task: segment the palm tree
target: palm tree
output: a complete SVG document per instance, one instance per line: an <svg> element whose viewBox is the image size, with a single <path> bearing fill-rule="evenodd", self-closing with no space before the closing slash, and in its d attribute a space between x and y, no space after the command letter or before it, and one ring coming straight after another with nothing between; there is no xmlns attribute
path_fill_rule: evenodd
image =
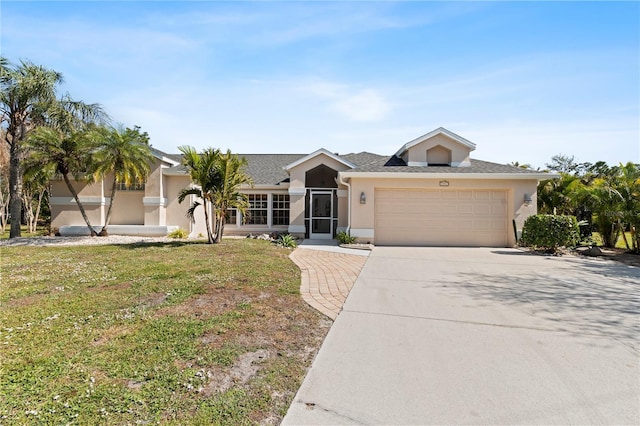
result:
<svg viewBox="0 0 640 426"><path fill-rule="evenodd" d="M75 189L70 180L71 175L76 181L80 180L80 176L85 172L90 169L92 153L95 145L95 133L89 130L75 131L68 133L48 127L38 127L27 139L31 162L39 164L41 168L55 168L56 172L61 174L67 187L71 193L92 236L97 235L88 217Z"/></svg>
<svg viewBox="0 0 640 426"><path fill-rule="evenodd" d="M249 207L248 199L247 195L239 193L239 188L243 185L252 185L254 181L243 170L247 163L246 158L240 158L227 150L226 154L218 154L218 169L221 179L221 185L213 189L213 202L215 214L216 227L215 234L215 241L220 242L224 231L225 217L229 208L234 208L244 215Z"/></svg>
<svg viewBox="0 0 640 426"><path fill-rule="evenodd" d="M149 145L149 138L147 133L141 133L139 127L125 128L121 125L117 128L99 128L99 142L93 158L95 167L92 171L94 179L100 179L112 174L113 178L111 189L110 201L104 225L99 235L104 236L108 235L107 229L111 219L113 207L117 191L118 183L122 183L128 186L137 183L144 182L149 174L153 157Z"/></svg>
<svg viewBox="0 0 640 426"><path fill-rule="evenodd" d="M187 215L193 222L195 211L201 204L204 208L205 222L209 245L216 242L209 217L211 211L213 206L214 188L220 186L222 179L218 168L218 164L217 160L220 154L220 150L209 148L198 154L194 147L186 146L182 146L178 148L183 154L183 164L187 169L193 184L198 186L191 186L180 191L177 202L182 203L188 195L194 195L196 198L187 211Z"/></svg>
<svg viewBox="0 0 640 426"><path fill-rule="evenodd" d="M628 249L632 249L636 253L640 253L640 164L629 162L626 164L620 164L619 168L619 175L617 189L621 196L622 200L621 206L622 210L622 219L630 228L632 239L632 246L630 248L625 235L624 239ZM622 231L624 237L624 228Z"/></svg>
<svg viewBox="0 0 640 426"><path fill-rule="evenodd" d="M28 133L32 131L51 104L56 102L56 86L62 82L62 74L23 60L17 67L11 67L6 58L0 58L0 102L1 124L6 127L5 142L9 145L10 153L9 176L9 209L11 218L10 239L21 236L20 223L22 208L22 195L23 179L21 163L24 157L23 148L24 141Z"/></svg>

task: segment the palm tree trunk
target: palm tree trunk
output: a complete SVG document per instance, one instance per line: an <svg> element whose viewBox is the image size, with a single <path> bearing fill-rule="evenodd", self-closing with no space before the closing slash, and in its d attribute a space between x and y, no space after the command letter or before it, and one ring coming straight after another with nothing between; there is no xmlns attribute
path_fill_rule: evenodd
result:
<svg viewBox="0 0 640 426"><path fill-rule="evenodd" d="M218 217L217 220L217 226L216 239L216 243L220 243L223 234L225 221L224 222L224 217Z"/></svg>
<svg viewBox="0 0 640 426"><path fill-rule="evenodd" d="M87 216L83 206L80 201L77 193L75 189L72 185L68 177L68 173L62 173L65 182L68 188L72 194L77 204L82 216L90 231L90 234L92 237L97 235L90 222L88 216Z"/></svg>
<svg viewBox="0 0 640 426"><path fill-rule="evenodd" d="M213 245L214 241L213 235L212 233L211 224L209 220L208 203L205 199L204 203L203 208L204 206L205 221L208 239L208 243Z"/></svg>
<svg viewBox="0 0 640 426"><path fill-rule="evenodd" d="M9 212L11 219L10 234L10 238L21 237L22 193L23 180L22 171L20 165L21 156L20 141L17 141L15 135L13 135L13 140L10 146L10 151L9 190L10 197L9 204Z"/></svg>
<svg viewBox="0 0 640 426"><path fill-rule="evenodd" d="M112 208L116 194L117 190L117 181L115 175L114 178L113 183L111 191L109 207L107 213L104 226L103 227L99 234L101 236L106 236L109 234L108 233L107 229L111 219L112 212Z"/></svg>
<svg viewBox="0 0 640 426"><path fill-rule="evenodd" d="M43 190L39 193L38 198L38 202L35 214L34 221L34 227L33 232L35 233L37 230L37 225L41 208L42 200L44 196L45 192L45 190Z"/></svg>

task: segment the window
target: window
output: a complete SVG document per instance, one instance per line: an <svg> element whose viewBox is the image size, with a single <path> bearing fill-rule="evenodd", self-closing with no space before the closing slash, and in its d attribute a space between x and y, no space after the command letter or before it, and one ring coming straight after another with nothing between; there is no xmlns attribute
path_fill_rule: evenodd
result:
<svg viewBox="0 0 640 426"><path fill-rule="evenodd" d="M225 224L234 225L238 224L237 223L237 210L234 208L229 208L231 209L227 209L225 217Z"/></svg>
<svg viewBox="0 0 640 426"><path fill-rule="evenodd" d="M124 191L144 191L145 189L145 183L136 182L129 185L125 185L127 184L123 182L117 182L117 190Z"/></svg>
<svg viewBox="0 0 640 426"><path fill-rule="evenodd" d="M248 194L249 208L247 212L244 223L248 225L267 225L268 207L268 194Z"/></svg>
<svg viewBox="0 0 640 426"><path fill-rule="evenodd" d="M273 194L272 220L274 226L281 225L289 225L289 207L290 207L288 194Z"/></svg>

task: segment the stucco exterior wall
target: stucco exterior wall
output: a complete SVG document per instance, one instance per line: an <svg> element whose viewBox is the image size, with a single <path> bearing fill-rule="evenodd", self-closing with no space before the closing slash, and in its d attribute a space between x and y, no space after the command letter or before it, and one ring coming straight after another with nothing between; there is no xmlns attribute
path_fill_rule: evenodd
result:
<svg viewBox="0 0 640 426"><path fill-rule="evenodd" d="M183 176L165 176L166 196L166 207L150 206L146 206L145 224L147 224L147 216L153 217L156 213L154 209L162 208L166 209L166 224L179 227L190 232L194 231L191 221L187 218L186 213L193 201L191 197L187 198L180 204L178 201L178 195L182 189L189 187L190 183L190 179L188 175ZM196 214L202 214L202 219L198 220L200 216L196 216L196 223L203 225L202 230L206 236L206 230L204 227L204 214L201 210L204 208L201 206L197 208Z"/></svg>
<svg viewBox="0 0 640 426"><path fill-rule="evenodd" d="M347 170L348 167L324 154L320 154L303 163L298 165L290 170L290 188L305 188L305 176L306 172L318 166L323 164L339 172Z"/></svg>
<svg viewBox="0 0 640 426"><path fill-rule="evenodd" d="M129 191L122 190L117 191L115 201L112 212L111 224L116 225L144 225L145 213L143 202L144 191ZM108 205L104 208L108 210Z"/></svg>
<svg viewBox="0 0 640 426"><path fill-rule="evenodd" d="M51 181L51 195L50 199L51 207L51 228L55 229L65 225L85 225L85 222L70 191L67 187L65 182L61 178ZM104 190L102 181L91 184L81 181L77 182L72 180L72 184L78 195L92 226L99 227L104 223L105 217L105 212L103 208L107 201L104 196Z"/></svg>
<svg viewBox="0 0 640 426"><path fill-rule="evenodd" d="M509 223L515 219L516 227L520 232L526 218L537 213L537 201L536 196L537 180L514 180L446 179L449 185L445 188L441 187L439 182L445 179L391 179L351 178L351 229L363 234L363 239L374 239L375 215L375 188L430 189L436 189L444 191L456 189L484 189L507 190L508 198ZM530 195L533 200L527 207L524 201L525 194ZM360 204L360 196L361 192L365 192L366 204ZM515 245L515 236L509 233L510 245Z"/></svg>

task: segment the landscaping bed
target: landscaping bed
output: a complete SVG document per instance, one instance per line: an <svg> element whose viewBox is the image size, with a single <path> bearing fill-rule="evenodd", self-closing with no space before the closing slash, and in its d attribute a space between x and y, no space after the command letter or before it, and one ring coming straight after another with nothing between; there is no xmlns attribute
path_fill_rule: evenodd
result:
<svg viewBox="0 0 640 426"><path fill-rule="evenodd" d="M0 424L48 423L53 424L128 424L166 423L183 424L279 424L332 322L310 307L299 297L300 271L288 258L290 251L263 241L242 239L211 245L194 242L162 242L88 246L2 246L2 291L0 295L0 357L3 363L0 378Z"/></svg>

